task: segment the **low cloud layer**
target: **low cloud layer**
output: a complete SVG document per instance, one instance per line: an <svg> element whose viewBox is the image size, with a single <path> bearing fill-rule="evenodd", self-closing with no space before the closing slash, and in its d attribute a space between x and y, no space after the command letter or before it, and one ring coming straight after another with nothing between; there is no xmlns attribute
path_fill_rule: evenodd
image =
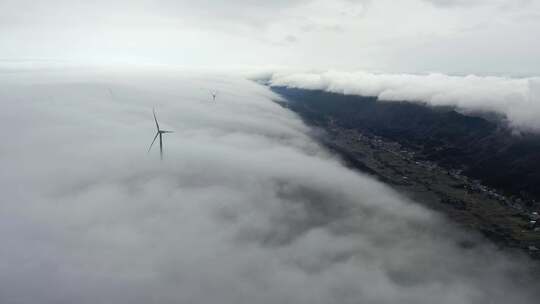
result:
<svg viewBox="0 0 540 304"><path fill-rule="evenodd" d="M294 72L274 73L269 76L271 85L308 89L319 90L343 94L378 97L382 101L402 101L419 102L434 106L454 106L464 112L492 112L502 115L507 119L510 126L521 130L540 131L540 122L538 118L540 114L540 78L516 78L471 76L451 76L440 74L419 75L403 74L378 74L363 72L344 72L330 71L328 72L300 73Z"/></svg>
<svg viewBox="0 0 540 304"><path fill-rule="evenodd" d="M234 76L164 71L96 72L19 72L0 73L0 117L2 202L0 206L0 303L296 303L536 303L538 284L529 278L527 259L503 254L474 236L456 230L439 216L408 201L374 180L349 170L310 139L307 127L294 115L271 101L277 97L266 88ZM145 154L155 131L151 108L155 106L162 127L177 131L164 137L165 160L160 163L158 150ZM217 103L213 103L208 90L218 90Z"/></svg>

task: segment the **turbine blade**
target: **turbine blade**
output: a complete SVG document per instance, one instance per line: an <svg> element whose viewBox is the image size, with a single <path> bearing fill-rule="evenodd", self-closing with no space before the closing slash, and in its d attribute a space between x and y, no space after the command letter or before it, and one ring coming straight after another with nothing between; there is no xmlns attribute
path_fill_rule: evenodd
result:
<svg viewBox="0 0 540 304"><path fill-rule="evenodd" d="M157 129L159 132L159 126L156 116L155 110L153 107L153 113Z"/></svg>
<svg viewBox="0 0 540 304"><path fill-rule="evenodd" d="M174 133L174 131L162 130L161 133Z"/></svg>
<svg viewBox="0 0 540 304"><path fill-rule="evenodd" d="M158 136L159 135L159 131L154 138L149 148L147 153L149 153Z"/></svg>

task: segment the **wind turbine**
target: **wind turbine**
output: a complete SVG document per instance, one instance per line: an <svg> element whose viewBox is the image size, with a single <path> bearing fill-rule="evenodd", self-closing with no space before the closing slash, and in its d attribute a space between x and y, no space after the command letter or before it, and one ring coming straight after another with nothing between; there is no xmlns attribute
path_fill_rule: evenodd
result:
<svg viewBox="0 0 540 304"><path fill-rule="evenodd" d="M211 95L212 95L214 103L216 101L217 93L216 91L211 91Z"/></svg>
<svg viewBox="0 0 540 304"><path fill-rule="evenodd" d="M160 150L160 159L163 160L163 144L162 135L166 133L174 133L173 131L163 130L160 129L158 121L156 117L155 109L153 109L153 113L155 122L156 124L157 132L148 150L148 154L149 153L152 147L158 136L159 136Z"/></svg>

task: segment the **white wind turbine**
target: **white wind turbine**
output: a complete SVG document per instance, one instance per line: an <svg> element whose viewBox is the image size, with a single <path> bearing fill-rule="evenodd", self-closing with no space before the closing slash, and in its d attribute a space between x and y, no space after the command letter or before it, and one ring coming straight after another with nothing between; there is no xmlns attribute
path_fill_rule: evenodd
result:
<svg viewBox="0 0 540 304"><path fill-rule="evenodd" d="M158 121L156 117L155 109L153 109L153 113L155 122L156 124L157 132L148 150L148 154L149 153L152 147L158 136L159 136L160 152L160 159L163 160L163 144L162 135L166 133L174 133L174 131L162 130L160 129Z"/></svg>

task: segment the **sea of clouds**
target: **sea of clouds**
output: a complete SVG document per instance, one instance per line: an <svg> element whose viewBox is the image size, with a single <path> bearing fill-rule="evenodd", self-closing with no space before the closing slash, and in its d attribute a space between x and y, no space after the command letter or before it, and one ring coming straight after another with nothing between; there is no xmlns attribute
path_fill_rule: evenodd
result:
<svg viewBox="0 0 540 304"><path fill-rule="evenodd" d="M286 72L281 71L253 76L257 78L268 78L271 85L314 90L322 90L335 93L354 95L377 97L382 101L400 101L424 103L433 106L453 106L465 113L471 114L489 112L495 113L503 116L509 125L517 130L526 131L540 132L540 77L517 78L468 75L470 76L452 76L441 74L416 75L410 74L379 74L360 71L352 72L335 71L317 72Z"/></svg>
<svg viewBox="0 0 540 304"><path fill-rule="evenodd" d="M0 303L130 303L311 303L408 303L412 304L499 303L537 303L540 287L527 270L531 263L526 257L500 252L480 238L456 229L440 216L404 198L373 179L348 169L309 137L310 131L295 115L272 101L278 99L268 88L234 75L165 70L16 70L0 73L0 156L2 195L0 210ZM164 135L164 161L160 161L157 146L147 155L148 146L156 132L151 108L155 107L161 126L177 133ZM217 103L213 103L209 90L218 90ZM313 88L320 88L315 75ZM382 96L392 98L389 91Z"/></svg>

